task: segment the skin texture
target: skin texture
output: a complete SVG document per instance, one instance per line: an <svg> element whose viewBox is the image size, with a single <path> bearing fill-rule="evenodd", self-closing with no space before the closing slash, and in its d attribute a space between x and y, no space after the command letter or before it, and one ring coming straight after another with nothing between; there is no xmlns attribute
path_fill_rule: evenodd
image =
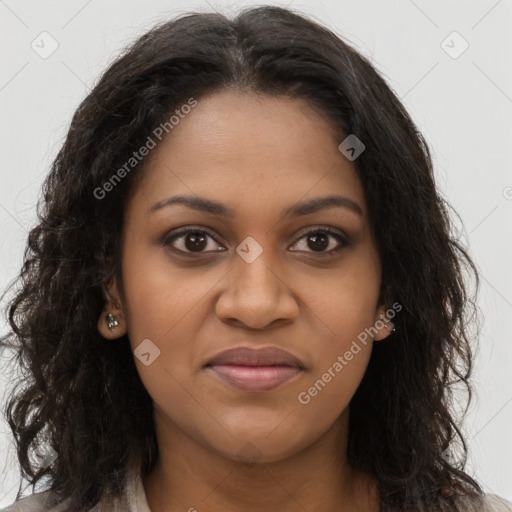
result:
<svg viewBox="0 0 512 512"><path fill-rule="evenodd" d="M369 222L363 190L353 165L338 149L339 140L324 117L299 100L224 91L199 100L197 105L149 155L143 177L126 206L123 233L122 268L124 296L114 280L107 291L110 299L104 310L118 315L119 326L109 331L102 314L97 325L104 338L114 339L127 332L133 350L148 338L161 352L148 367L135 357L138 372L154 403L160 456L155 470L143 480L151 512L189 510L224 511L378 511L378 498L374 482L350 468L345 459L349 403L364 375L371 352L371 339L307 405L297 399L350 348L357 336L380 319L390 305L379 304L381 268ZM219 351L241 345L255 347L276 346L297 356L306 368L295 377L271 391L250 393L234 389L203 367ZM294 219L283 218L282 211L300 201L335 194L346 196L361 206L362 216L338 206ZM199 196L218 201L236 210L234 218L225 218L174 204L147 215L148 208L164 198L179 194ZM206 230L213 238L207 236L204 247L187 258L172 252L172 248L191 251L186 235L165 246L161 243L166 234L185 226ZM305 237L310 230L327 226L340 230L350 238L348 247L329 235L324 252L340 246L341 250L328 257ZM264 251L249 264L235 250L250 235ZM387 324L373 338L378 340L389 336L392 323Z"/></svg>

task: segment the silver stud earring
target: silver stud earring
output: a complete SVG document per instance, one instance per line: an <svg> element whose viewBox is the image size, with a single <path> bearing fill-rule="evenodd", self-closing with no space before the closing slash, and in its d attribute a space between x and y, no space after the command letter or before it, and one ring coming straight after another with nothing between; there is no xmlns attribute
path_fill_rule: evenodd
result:
<svg viewBox="0 0 512 512"><path fill-rule="evenodd" d="M392 322L389 323L385 322L386 327L389 328L390 328L390 324L392 327L390 330L391 334L392 333L396 331L395 324Z"/></svg>
<svg viewBox="0 0 512 512"><path fill-rule="evenodd" d="M107 323L109 329L114 329L119 323L111 313L107 313L105 316L105 319ZM120 315L116 315L116 317L118 316Z"/></svg>

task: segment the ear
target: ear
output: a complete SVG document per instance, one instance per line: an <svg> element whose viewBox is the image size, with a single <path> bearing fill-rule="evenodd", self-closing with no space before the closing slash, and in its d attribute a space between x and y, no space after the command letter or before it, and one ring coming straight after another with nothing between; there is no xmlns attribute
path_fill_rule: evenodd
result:
<svg viewBox="0 0 512 512"><path fill-rule="evenodd" d="M395 324L390 319L394 317L394 310L387 305L389 301L389 289L384 285L381 290L381 294L379 300L379 304L376 311L374 321L374 327L377 331L373 339L376 341L382 340L386 338L391 334ZM389 311L393 311L393 315L390 318Z"/></svg>
<svg viewBox="0 0 512 512"><path fill-rule="evenodd" d="M120 296L115 278L114 277L106 288L103 288L104 300L105 301L104 308L98 320L98 330L103 337L110 340L118 338L127 333L126 325L126 321ZM110 313L112 315L114 320L119 323L113 328L109 328L106 315Z"/></svg>
<svg viewBox="0 0 512 512"><path fill-rule="evenodd" d="M373 338L375 342L387 338L391 334L394 327L393 323L385 313L391 308L381 305L377 310L374 321L374 328L378 331Z"/></svg>

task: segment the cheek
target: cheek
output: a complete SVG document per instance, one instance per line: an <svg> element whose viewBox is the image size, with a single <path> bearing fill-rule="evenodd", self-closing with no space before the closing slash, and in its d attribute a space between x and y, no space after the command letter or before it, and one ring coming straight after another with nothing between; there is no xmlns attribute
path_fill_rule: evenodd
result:
<svg viewBox="0 0 512 512"><path fill-rule="evenodd" d="M160 249L146 253L135 248L125 250L128 255L124 260L123 273L123 280L127 303L127 325L130 338L135 342L147 338L154 339L159 345L166 346L176 338L176 328L187 322L193 331L195 324L190 325L189 318L197 313L206 294L218 279L215 275L210 275L203 272L184 270L170 264L164 251ZM187 339L194 332L188 332Z"/></svg>
<svg viewBox="0 0 512 512"><path fill-rule="evenodd" d="M371 355L374 318L375 307L378 297L378 281L371 279L372 272L369 268L363 281L349 274L322 286L320 292L310 294L312 317L318 330L313 351L314 369L309 388L304 389L304 400L298 402L316 404L312 407L325 409L327 415L330 406L334 415L339 414L348 403L362 380Z"/></svg>
<svg viewBox="0 0 512 512"><path fill-rule="evenodd" d="M184 383L189 379L192 366L198 362L194 360L195 343L201 324L197 319L203 312L204 293L215 281L203 277L201 287L191 282L177 271L164 266L159 262L152 262L149 258L143 262L132 256L126 263L124 270L124 283L127 312L126 316L128 336L138 371L145 386L154 398L164 390L167 397L173 397L178 390L176 382Z"/></svg>
<svg viewBox="0 0 512 512"><path fill-rule="evenodd" d="M362 343L355 338L353 339L343 339L324 350L319 354L318 363L308 384L297 397L299 403L306 405L316 403L316 408L331 409L334 415L339 414L348 404L360 383L364 375L371 353L371 342Z"/></svg>
<svg viewBox="0 0 512 512"><path fill-rule="evenodd" d="M366 330L374 325L380 282L374 268L366 266L362 268L351 268L337 274L333 274L319 283L313 277L303 281L303 296L306 307L303 314L310 317L309 322L315 325L318 339L323 341L317 345L318 353L322 358L331 357L336 353L342 353L349 349L352 341L357 339L370 341L370 336L365 335Z"/></svg>

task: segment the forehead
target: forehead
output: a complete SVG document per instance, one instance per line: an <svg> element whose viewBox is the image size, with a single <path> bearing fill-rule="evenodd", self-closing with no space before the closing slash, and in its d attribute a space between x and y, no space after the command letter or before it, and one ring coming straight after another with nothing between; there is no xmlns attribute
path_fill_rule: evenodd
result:
<svg viewBox="0 0 512 512"><path fill-rule="evenodd" d="M225 91L197 100L197 105L176 124L151 152L144 163L144 176L139 184L141 200L154 202L176 193L194 194L225 199L231 204L261 206L267 207L270 203L279 203L282 207L306 198L335 193L342 194L361 205L361 209L365 211L364 194L354 166L338 149L340 138L324 115L302 100Z"/></svg>

